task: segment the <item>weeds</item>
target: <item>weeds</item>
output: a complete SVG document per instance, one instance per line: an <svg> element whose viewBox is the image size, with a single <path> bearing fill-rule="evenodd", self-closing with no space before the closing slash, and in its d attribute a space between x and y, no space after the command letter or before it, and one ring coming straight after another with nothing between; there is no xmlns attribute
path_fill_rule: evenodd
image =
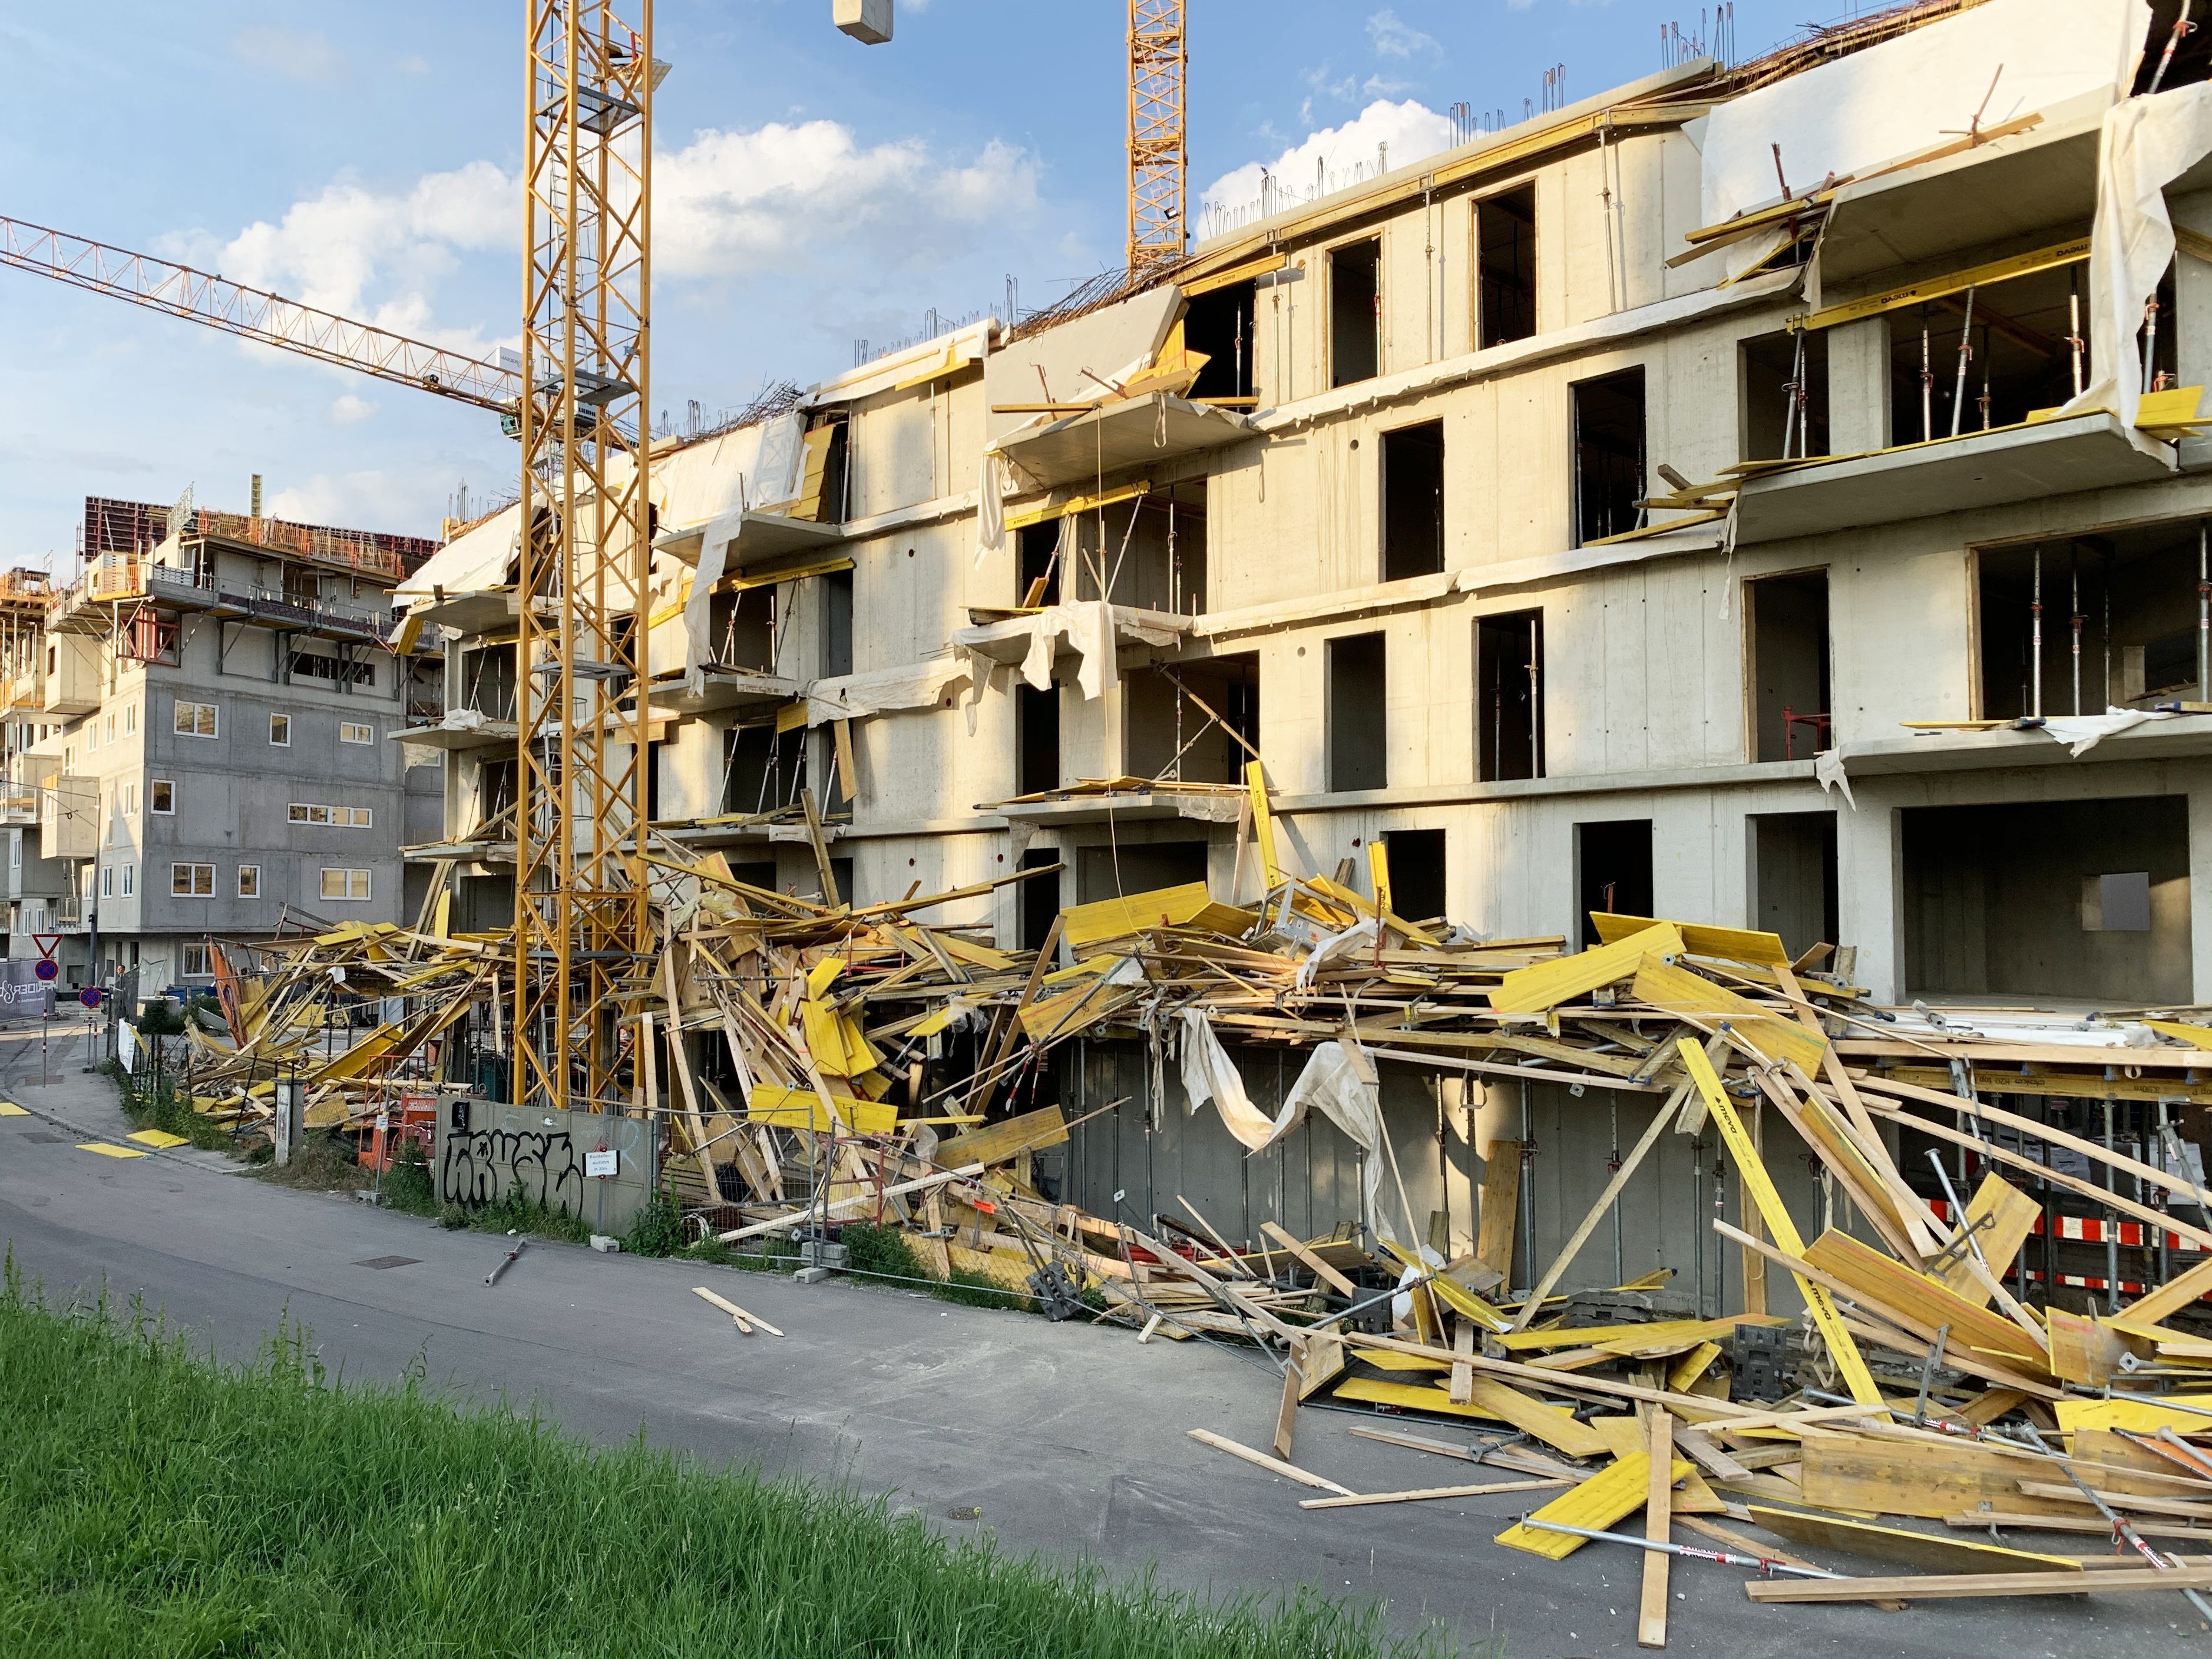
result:
<svg viewBox="0 0 2212 1659"><path fill-rule="evenodd" d="M1007 1558L990 1539L951 1539L852 1493L702 1469L641 1443L598 1452L507 1409L455 1408L410 1378L396 1387L337 1387L322 1370L308 1332L284 1325L249 1365L216 1368L136 1310L123 1321L104 1307L54 1312L25 1291L11 1257L0 1294L0 1413L18 1427L0 1445L0 1651L75 1659L122 1654L283 1654L301 1659L408 1653L482 1653L512 1659L608 1656L963 1656L963 1659L1333 1659L1439 1650L1434 1634L1411 1646L1389 1642L1376 1607L1344 1607L1309 1589L1277 1606L1247 1599L1216 1607L1145 1578L1117 1584L1094 1568Z"/></svg>

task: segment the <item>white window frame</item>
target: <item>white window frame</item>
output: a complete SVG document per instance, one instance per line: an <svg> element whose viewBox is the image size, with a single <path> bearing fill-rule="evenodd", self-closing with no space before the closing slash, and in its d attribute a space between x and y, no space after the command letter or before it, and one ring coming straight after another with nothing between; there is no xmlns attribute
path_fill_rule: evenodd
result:
<svg viewBox="0 0 2212 1659"><path fill-rule="evenodd" d="M324 866L320 872L320 899L324 902L369 902L373 896L372 872L364 868ZM332 877L338 877L341 891L332 891Z"/></svg>
<svg viewBox="0 0 2212 1659"><path fill-rule="evenodd" d="M352 828L374 828L374 809L368 807L349 807L318 804L288 802L288 823L316 826Z"/></svg>
<svg viewBox="0 0 2212 1659"><path fill-rule="evenodd" d="M156 778L149 780L149 812L155 815L173 816L176 811L175 803L176 786L173 780ZM160 805L161 791L166 788L168 792L169 805L165 807Z"/></svg>
<svg viewBox="0 0 2212 1659"><path fill-rule="evenodd" d="M197 702L179 698L173 704L173 726L174 734L209 739L220 738L220 708L219 704ZM208 730L198 730L203 713L205 716Z"/></svg>
<svg viewBox="0 0 2212 1659"><path fill-rule="evenodd" d="M171 864L172 878L171 896L177 897L212 899L214 896L214 866L211 862L175 861ZM199 887L200 873L205 872L206 886L204 890ZM179 884L181 873L185 884L180 890Z"/></svg>
<svg viewBox="0 0 2212 1659"><path fill-rule="evenodd" d="M180 948L180 979L212 976L210 946L205 943L184 943ZM196 968L192 964L194 952L198 953L199 965Z"/></svg>
<svg viewBox="0 0 2212 1659"><path fill-rule="evenodd" d="M270 744L275 746L291 746L291 715L287 713L272 712L270 716Z"/></svg>
<svg viewBox="0 0 2212 1659"><path fill-rule="evenodd" d="M260 884L261 866L257 864L242 864L238 868L237 896L245 899L257 899L261 896Z"/></svg>
<svg viewBox="0 0 2212 1659"><path fill-rule="evenodd" d="M137 730L137 704L134 702L126 706L124 711L125 723L124 728L126 734L134 734Z"/></svg>
<svg viewBox="0 0 2212 1659"><path fill-rule="evenodd" d="M356 722L340 722L338 728L338 739L340 743L374 746L377 739L374 724Z"/></svg>
<svg viewBox="0 0 2212 1659"><path fill-rule="evenodd" d="M119 878L119 897L135 897L135 863L125 863L118 866L121 872Z"/></svg>
<svg viewBox="0 0 2212 1659"><path fill-rule="evenodd" d="M115 897L115 865L103 865L100 867L99 878L99 894L101 898Z"/></svg>

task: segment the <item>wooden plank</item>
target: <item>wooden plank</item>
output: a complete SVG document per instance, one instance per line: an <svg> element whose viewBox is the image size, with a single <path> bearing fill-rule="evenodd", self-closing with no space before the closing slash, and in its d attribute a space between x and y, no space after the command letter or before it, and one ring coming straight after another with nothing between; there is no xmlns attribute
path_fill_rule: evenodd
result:
<svg viewBox="0 0 2212 1659"><path fill-rule="evenodd" d="M1276 1223L1266 1220L1260 1224L1261 1232L1285 1249L1321 1281L1354 1302L1359 1299L1360 1292L1354 1284Z"/></svg>
<svg viewBox="0 0 2212 1659"><path fill-rule="evenodd" d="M1703 1049L1686 1039L1677 1039L1677 1048L1737 1166L1745 1190L1750 1193L1771 1235L1788 1255L1802 1255L1802 1238ZM1864 1406L1882 1407L1883 1399L1826 1287L1797 1274L1795 1280L1851 1397Z"/></svg>
<svg viewBox="0 0 2212 1659"><path fill-rule="evenodd" d="M1730 1455L1700 1431L1684 1426L1674 1432L1674 1442L1675 1448L1712 1476L1723 1480L1746 1479L1754 1472Z"/></svg>
<svg viewBox="0 0 2212 1659"><path fill-rule="evenodd" d="M1163 927L1201 926L1239 934L1253 922L1250 913L1213 903L1206 883L1202 881L1071 907L1061 913L1066 942L1079 954L1106 940L1122 938L1143 930Z"/></svg>
<svg viewBox="0 0 2212 1659"><path fill-rule="evenodd" d="M935 1160L943 1164L979 1164L987 1167L1007 1162L1021 1152L1064 1144L1069 1139L1061 1109L1055 1105L1012 1117L963 1134L940 1145Z"/></svg>
<svg viewBox="0 0 2212 1659"><path fill-rule="evenodd" d="M2098 1496L2112 1508L2194 1522L2212 1522L2212 1502L2191 1502L2176 1498L2117 1491L2110 1482L2101 1479L2093 1486ZM2088 1502L2072 1484L2021 1479L2018 1488L2027 1498L2052 1500L2069 1499L2087 1508Z"/></svg>
<svg viewBox="0 0 2212 1659"><path fill-rule="evenodd" d="M1708 1340L1700 1342L1686 1353L1669 1369L1667 1377L1667 1386L1678 1391L1685 1391L1705 1372L1714 1359L1719 1358L1722 1351L1717 1342Z"/></svg>
<svg viewBox="0 0 2212 1659"><path fill-rule="evenodd" d="M1349 1488L1204 1429L1188 1430L1188 1437L1290 1480L1343 1497L1355 1496Z"/></svg>
<svg viewBox="0 0 2212 1659"><path fill-rule="evenodd" d="M2054 1375L2063 1381L2096 1386L2107 1384L2119 1370L2121 1358L2128 1351L2118 1335L2094 1320L2076 1316L2054 1306L2046 1310L2045 1316L2050 1340L2050 1365Z"/></svg>
<svg viewBox="0 0 2212 1659"><path fill-rule="evenodd" d="M1830 1228L1808 1249L1797 1253L1811 1266L1860 1292L1862 1297L1879 1310L1893 1309L1930 1327L1949 1326L1954 1340L2039 1370L2048 1366L2048 1357L2018 1325L1953 1292L1930 1275L1916 1271L1838 1231Z"/></svg>
<svg viewBox="0 0 2212 1659"><path fill-rule="evenodd" d="M2111 1537L2112 1527L2101 1516L2077 1511L2069 1515L2045 1515L2017 1510L1977 1510L1942 1516L1948 1526L1979 1531L1992 1527ZM2212 1527L2146 1520L2130 1523L2145 1537L2153 1538L2212 1540Z"/></svg>
<svg viewBox="0 0 2212 1659"><path fill-rule="evenodd" d="M1271 893L1282 883L1283 875L1277 854L1277 845L1262 763L1253 759L1244 769L1253 831L1262 866L1265 890Z"/></svg>
<svg viewBox="0 0 2212 1659"><path fill-rule="evenodd" d="M1771 1060L1793 1063L1807 1070L1819 1069L1827 1046L1826 1038L1784 1015L1768 1012L1745 998L1690 970L1648 957L1636 972L1632 993L1638 1001L1678 1017L1696 1016L1710 1020L1724 1020Z"/></svg>
<svg viewBox="0 0 2212 1659"><path fill-rule="evenodd" d="M1548 1406L1493 1378L1478 1376L1473 1381L1468 1403L1455 1404L1448 1389L1425 1384L1394 1382L1374 1378L1355 1378L1338 1385L1336 1397L1449 1415L1506 1422L1573 1458L1602 1455L1610 1449L1606 1439L1562 1408Z"/></svg>
<svg viewBox="0 0 2212 1659"><path fill-rule="evenodd" d="M2212 1500L2212 1486L2207 1486L2205 1474L2178 1455L2171 1456L2153 1448L2163 1443L2144 1445L2112 1429L2078 1429L2069 1437L2068 1449L2078 1468L2097 1468L2085 1474L2099 1489Z"/></svg>
<svg viewBox="0 0 2212 1659"><path fill-rule="evenodd" d="M2121 1313L2130 1322L2158 1324L2191 1305L2202 1297L2212 1294L2212 1255L2130 1304Z"/></svg>
<svg viewBox="0 0 2212 1659"><path fill-rule="evenodd" d="M1671 924L1661 923L1613 943L1505 974L1490 994L1492 1007L1501 1012L1540 1012L1614 981L1633 977L1645 955L1680 954L1683 948L1680 934Z"/></svg>
<svg viewBox="0 0 2212 1659"><path fill-rule="evenodd" d="M1646 1451L1622 1458L1533 1513L1532 1517L1597 1530L1609 1528L1645 1504L1651 1478L1651 1459ZM1547 1532L1516 1522L1495 1536L1493 1542L1555 1560L1565 1559L1589 1540L1571 1534ZM1689 1474L1691 1467L1686 1461L1674 1463L1674 1479Z"/></svg>
<svg viewBox="0 0 2212 1659"><path fill-rule="evenodd" d="M1285 1364L1283 1386L1273 1442L1277 1456L1286 1460L1291 1455L1296 1413L1303 1395L1305 1350L1304 1340L1293 1340Z"/></svg>
<svg viewBox="0 0 2212 1659"><path fill-rule="evenodd" d="M872 1101L860 1097L831 1094L827 1106L816 1088L756 1083L748 1097L746 1109L748 1121L788 1128L811 1127L818 1133L828 1133L837 1128L864 1134L890 1134L896 1129L897 1106L890 1101Z"/></svg>
<svg viewBox="0 0 2212 1659"><path fill-rule="evenodd" d="M1669 1543L1674 1419L1662 1409L1651 1413L1650 1448L1646 1457L1648 1482L1645 1503L1646 1540ZM1669 1556L1662 1551L1646 1552L1641 1586L1638 1645L1652 1648L1665 1648L1667 1638Z"/></svg>
<svg viewBox="0 0 2212 1659"><path fill-rule="evenodd" d="M1788 966L1790 960L1778 936L1771 933L1668 921L1665 923L1678 929L1688 953L1767 966ZM1589 918L1601 942L1608 944L1661 924L1662 919L1591 911Z"/></svg>
<svg viewBox="0 0 2212 1659"><path fill-rule="evenodd" d="M1560 1328L1517 1332L1499 1336L1498 1344L1510 1352L1583 1346L1609 1346L1619 1342L1627 1350L1655 1344L1662 1346L1691 1345L1712 1337L1729 1335L1740 1325L1756 1325L1776 1328L1793 1322L1784 1316L1756 1316L1739 1314L1708 1320L1683 1320L1581 1328Z"/></svg>
<svg viewBox="0 0 2212 1659"><path fill-rule="evenodd" d="M2071 1504L2023 1499L2019 1481L2038 1466L2023 1459L1966 1443L1942 1443L1822 1434L1805 1438L1800 1483L1806 1504L1825 1510L1941 1518L1984 1504L2008 1510L2080 1515L2087 1505L2076 1493Z"/></svg>
<svg viewBox="0 0 2212 1659"><path fill-rule="evenodd" d="M1933 1572L2015 1572L2079 1570L2079 1563L2067 1557L2016 1550L1984 1542L1972 1542L1903 1528L1791 1510L1751 1505L1751 1519L1764 1528L1790 1540Z"/></svg>
<svg viewBox="0 0 2212 1659"><path fill-rule="evenodd" d="M2052 1595L2212 1589L2212 1569L2163 1570L2131 1568L2088 1574L2079 1572L1929 1575L1830 1580L1750 1580L1744 1585L1748 1598L1760 1603L1849 1602L1877 1600L1915 1601L1990 1596Z"/></svg>
<svg viewBox="0 0 2212 1659"><path fill-rule="evenodd" d="M1401 1492L1300 1500L1299 1508L1308 1510L1326 1510L1391 1504L1458 1498L1484 1495L1555 1489L1572 1483L1556 1478L1540 1478L1488 1484L1416 1489Z"/></svg>
<svg viewBox="0 0 2212 1659"><path fill-rule="evenodd" d="M1474 1375L1471 1364L1455 1364L1449 1373L1449 1396L1454 1404L1467 1404L1472 1401ZM1453 1344L1455 1352L1471 1358L1475 1351L1475 1328L1471 1322L1462 1318L1456 1323Z"/></svg>
<svg viewBox="0 0 2212 1659"><path fill-rule="evenodd" d="M780 1338L786 1334L781 1329L757 1315L744 1309L706 1287L694 1287L694 1293L730 1315L741 1328L750 1334L750 1328L757 1328Z"/></svg>
<svg viewBox="0 0 2212 1659"><path fill-rule="evenodd" d="M2033 1231L2041 1215L2041 1205L1992 1170L1985 1174L1967 1207L1966 1224L1975 1227L1974 1237L1992 1273L2000 1279ZM1984 1306L1990 1294L1975 1271L1972 1251L1964 1251L1935 1275L1954 1293Z"/></svg>
<svg viewBox="0 0 2212 1659"><path fill-rule="evenodd" d="M2138 1433L2154 1433L2162 1425L2184 1434L2212 1431L2212 1394L2197 1393L2171 1395L2159 1401L2066 1399L2053 1407L2061 1431L2069 1436L2081 1430L2125 1428Z"/></svg>
<svg viewBox="0 0 2212 1659"><path fill-rule="evenodd" d="M1512 1277L1522 1149L1520 1140L1493 1139L1487 1144L1479 1212L1476 1257L1483 1266L1500 1273L1510 1285Z"/></svg>
<svg viewBox="0 0 2212 1659"><path fill-rule="evenodd" d="M1715 1426L1771 1423L1778 1414L1726 1400L1697 1396L1599 1376L1561 1375L1522 1364L1478 1356L1470 1362L1475 1368L1541 1389L1567 1395L1639 1400L1663 1406L1692 1421L1719 1420ZM1449 1351L1432 1350L1399 1339L1347 1332L1346 1344L1361 1351L1359 1358L1376 1351L1438 1361L1437 1370L1445 1370L1460 1358ZM1865 1408L1855 1406L1806 1413L1790 1412L1779 1414L1794 1420L1820 1420L1824 1415L1859 1414Z"/></svg>

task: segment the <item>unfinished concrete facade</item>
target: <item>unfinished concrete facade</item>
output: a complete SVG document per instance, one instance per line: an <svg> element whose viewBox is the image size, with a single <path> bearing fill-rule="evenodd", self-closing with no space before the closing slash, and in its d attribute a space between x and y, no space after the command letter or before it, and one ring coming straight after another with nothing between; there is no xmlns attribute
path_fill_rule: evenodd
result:
<svg viewBox="0 0 2212 1659"><path fill-rule="evenodd" d="M1249 902L1264 887L1236 783L1261 759L1286 865L1327 873L1382 842L1401 915L1443 915L1488 936L1584 938L1589 910L1698 919L1845 947L1834 963L1881 1000L2143 1007L2211 1003L2212 714L2156 707L2212 700L2200 653L2199 522L2212 513L2212 443L2157 397L2212 380L2212 166L2197 158L2155 181L2181 246L2141 333L2111 325L2117 156L2165 35L2140 0L1927 7L1833 63L1681 66L1203 245L1170 279L945 337L815 386L789 414L658 457L652 819L673 841L722 852L743 880L866 903L1062 865L966 908L1002 945L1038 944L1058 907L1204 878L1219 900ZM1127 1096L1137 1104L1082 1128L1047 1177L1096 1215L1140 1218L1186 1194L1240 1238L1269 1218L1308 1233L1355 1216L1354 1152L1322 1125L1250 1159L1117 1027L1048 1080L1076 1115ZM1465 1247L1493 1141L1520 1158L1525 1260L1540 1265L1648 1116L1647 1102L1386 1066L1383 1099L1413 1203ZM505 922L500 813L512 800L511 514L471 529L414 584L420 625L445 630L449 716L410 735L448 749L445 837L459 927ZM1668 1138L1593 1277L1696 1261L1701 1304L1724 1293L1704 1217L1736 1208L1710 1146ZM2205 50L2191 46L2166 75L2166 114L2200 122ZM2093 731L2011 726L2111 709L2159 715ZM1802 1161L1771 1159L1792 1204L1822 1203ZM822 860L796 808L807 788L830 818ZM1263 1104L1280 1054L1242 1054Z"/></svg>

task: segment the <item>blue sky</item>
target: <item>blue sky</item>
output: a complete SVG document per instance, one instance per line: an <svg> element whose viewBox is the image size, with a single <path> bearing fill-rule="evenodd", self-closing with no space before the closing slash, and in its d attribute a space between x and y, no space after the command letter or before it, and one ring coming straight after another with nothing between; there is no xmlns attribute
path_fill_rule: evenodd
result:
<svg viewBox="0 0 2212 1659"><path fill-rule="evenodd" d="M807 382L852 364L856 339L882 344L920 333L926 313L1003 313L1010 274L1031 307L1120 258L1123 208L1123 0L899 0L896 41L863 48L830 27L830 0L659 0L658 54L675 65L659 97L654 411L739 405L771 377ZM0 24L10 93L0 118L0 213L185 261L410 333L479 350L514 338L520 301L520 4L392 0L379 7L93 0L80 9L10 8ZM245 506L250 473L264 473L274 514L430 535L459 483L480 494L507 487L518 458L489 416L12 271L0 270L0 564L68 560L86 494ZM1394 165L1447 141L1451 103L1519 114L1557 63L1573 100L1656 70L1662 21L1698 29L1698 10L1656 0L1191 0L1191 195L1245 196L1258 163L1310 183L1316 156L1334 172L1389 145ZM1776 0L1738 0L1740 57L1791 35L1809 14Z"/></svg>

